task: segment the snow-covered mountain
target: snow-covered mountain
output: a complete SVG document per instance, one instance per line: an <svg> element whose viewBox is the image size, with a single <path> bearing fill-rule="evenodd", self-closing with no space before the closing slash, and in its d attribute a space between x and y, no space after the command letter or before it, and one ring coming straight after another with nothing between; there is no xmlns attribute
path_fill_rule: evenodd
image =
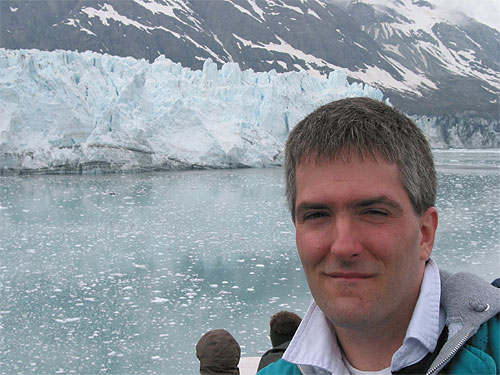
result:
<svg viewBox="0 0 500 375"><path fill-rule="evenodd" d="M31 48L46 50L62 49L82 51L89 50L113 55L146 58L151 62L161 55L192 69L201 69L204 61L209 57L220 66L227 62L237 62L243 70L268 71L274 68L277 72L305 70L311 74L327 76L330 71L341 67L350 77L382 89L394 105L413 115L432 116L449 116L464 115L498 122L500 79L499 58L500 32L459 13L442 9L425 0L180 0L36 0L3 0L0 4L0 47L12 49Z"/></svg>

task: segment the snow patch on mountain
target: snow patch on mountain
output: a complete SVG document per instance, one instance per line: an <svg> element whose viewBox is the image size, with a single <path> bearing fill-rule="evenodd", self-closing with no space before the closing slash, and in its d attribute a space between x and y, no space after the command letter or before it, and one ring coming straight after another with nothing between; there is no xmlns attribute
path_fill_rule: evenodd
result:
<svg viewBox="0 0 500 375"><path fill-rule="evenodd" d="M418 56L419 60L426 62L430 55L440 62L441 67L453 74L465 77L471 76L483 80L500 89L500 77L497 71L490 68L477 69L480 61L473 49L462 49L455 43L445 44L437 26L443 24L455 28L471 19L461 12L434 5L424 0L419 1L407 0L361 0L361 2L373 6L375 10L387 16L391 21L382 22L374 32L373 36L385 50L393 52L399 56L404 57L399 49L402 39L406 38L414 41L413 53ZM405 79L398 84L395 79L383 74L374 73L363 75L356 75L356 72L348 73L363 80L369 84L385 85L389 77L389 87L402 91L412 91L421 97L427 88L437 89L436 84L431 82L425 71L415 72L415 66L403 68ZM481 50L483 47L461 30L460 38ZM385 58L401 73L402 66L389 58ZM363 26L364 31L370 27ZM405 83L406 88L400 86Z"/></svg>
<svg viewBox="0 0 500 375"><path fill-rule="evenodd" d="M457 11L450 9L446 9L440 6L436 6L425 0L420 1L406 0L361 0L363 3L371 5L380 12L388 12L392 13L396 10L399 22L389 23L395 30L399 30L409 36L415 31L422 30L430 34L432 33L432 28L434 24L442 22L451 24L455 24L459 20L465 19L465 15Z"/></svg>

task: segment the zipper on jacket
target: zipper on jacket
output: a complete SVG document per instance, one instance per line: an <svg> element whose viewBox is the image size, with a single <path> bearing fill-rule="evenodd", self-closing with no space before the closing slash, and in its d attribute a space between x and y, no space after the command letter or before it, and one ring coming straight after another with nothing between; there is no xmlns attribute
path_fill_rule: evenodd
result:
<svg viewBox="0 0 500 375"><path fill-rule="evenodd" d="M435 365L428 370L426 374L426 375L430 375L440 367L452 358L456 353L465 343L468 339L470 335L470 333L466 333L465 335L458 343L447 355L447 356L440 361Z"/></svg>

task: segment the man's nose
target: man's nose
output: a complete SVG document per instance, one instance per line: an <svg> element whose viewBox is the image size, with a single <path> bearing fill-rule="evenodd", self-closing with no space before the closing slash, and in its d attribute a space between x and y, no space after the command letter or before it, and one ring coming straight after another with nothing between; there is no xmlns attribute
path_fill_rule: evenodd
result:
<svg viewBox="0 0 500 375"><path fill-rule="evenodd" d="M333 224L330 251L336 256L344 260L348 260L361 254L362 247L359 241L359 234L354 221L353 218L340 216L335 219Z"/></svg>

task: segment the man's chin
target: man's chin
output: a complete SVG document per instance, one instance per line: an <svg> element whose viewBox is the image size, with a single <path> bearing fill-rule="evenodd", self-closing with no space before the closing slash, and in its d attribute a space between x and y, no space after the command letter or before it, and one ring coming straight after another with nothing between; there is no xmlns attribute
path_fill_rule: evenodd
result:
<svg viewBox="0 0 500 375"><path fill-rule="evenodd" d="M360 301L359 298L346 297L344 298L336 298L334 302L330 301L325 304L318 304L319 307L332 323L336 326L348 328L356 328L363 327L371 321L372 309L369 305Z"/></svg>

